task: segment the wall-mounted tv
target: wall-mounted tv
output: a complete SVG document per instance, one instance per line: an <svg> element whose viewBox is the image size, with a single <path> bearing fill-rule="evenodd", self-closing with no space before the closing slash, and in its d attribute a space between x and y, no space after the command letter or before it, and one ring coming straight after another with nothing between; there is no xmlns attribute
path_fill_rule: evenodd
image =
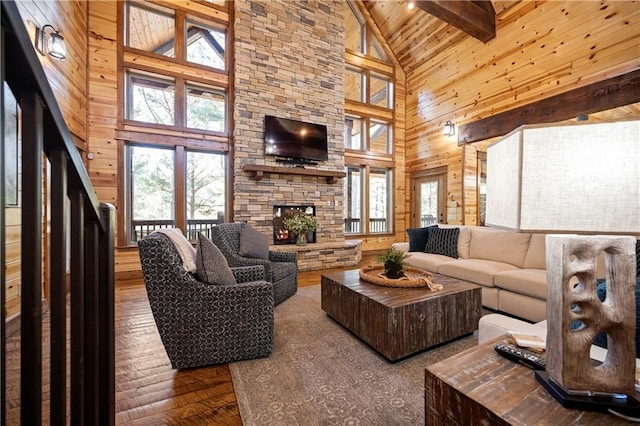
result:
<svg viewBox="0 0 640 426"><path fill-rule="evenodd" d="M314 124L295 120L270 116L265 116L265 154L272 155L278 157L282 161L288 161L296 163L305 163L309 164L315 161L324 161L328 159L327 128L325 125Z"/></svg>

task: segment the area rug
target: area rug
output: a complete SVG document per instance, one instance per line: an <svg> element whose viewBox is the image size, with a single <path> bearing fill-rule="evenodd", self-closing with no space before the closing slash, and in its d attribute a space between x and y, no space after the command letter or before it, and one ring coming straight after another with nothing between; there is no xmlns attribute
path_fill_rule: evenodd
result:
<svg viewBox="0 0 640 426"><path fill-rule="evenodd" d="M320 308L320 286L300 287L297 293L275 308L275 340L273 354L267 358L231 363L230 368L243 424L247 426L261 425L411 425L424 424L424 373L425 367L476 345L478 339L474 336L466 337L395 363L389 362L325 314Z"/></svg>

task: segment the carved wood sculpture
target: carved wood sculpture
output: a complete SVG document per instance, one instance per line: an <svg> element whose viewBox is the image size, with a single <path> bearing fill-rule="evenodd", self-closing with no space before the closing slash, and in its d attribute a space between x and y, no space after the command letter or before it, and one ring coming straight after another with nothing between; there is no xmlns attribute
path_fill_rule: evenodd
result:
<svg viewBox="0 0 640 426"><path fill-rule="evenodd" d="M635 348L634 344L635 328L635 241L633 237L605 236L548 235L546 239L546 255L548 290L547 305L547 371L552 380L566 389L599 392L613 392L633 394L635 371ZM597 334L602 331L608 334L608 353L602 365L594 366L590 358L590 347ZM607 284L605 301L601 303L596 293L596 271L599 255L604 251ZM584 326L571 330L571 324L580 320ZM576 285L570 279L575 276L579 280Z"/></svg>

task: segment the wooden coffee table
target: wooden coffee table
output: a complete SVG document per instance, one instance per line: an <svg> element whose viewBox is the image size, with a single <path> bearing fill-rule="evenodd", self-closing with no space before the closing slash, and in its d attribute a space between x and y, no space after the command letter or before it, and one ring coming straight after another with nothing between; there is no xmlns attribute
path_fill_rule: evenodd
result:
<svg viewBox="0 0 640 426"><path fill-rule="evenodd" d="M564 408L554 399L534 377L534 371L499 355L494 349L495 345L506 340L505 335L462 352L452 357L429 366L425 371L425 425L450 425L483 424L500 426L505 425L619 425L631 423L612 415L601 413ZM640 400L640 393L636 392L634 397Z"/></svg>
<svg viewBox="0 0 640 426"><path fill-rule="evenodd" d="M444 286L443 290L432 292L427 288L399 288L379 286L360 279L358 270L322 274L321 282L321 308L331 317L365 342L390 361L396 361L434 346L471 333L476 330L481 313L481 290L479 286L453 278L435 274L433 281Z"/></svg>

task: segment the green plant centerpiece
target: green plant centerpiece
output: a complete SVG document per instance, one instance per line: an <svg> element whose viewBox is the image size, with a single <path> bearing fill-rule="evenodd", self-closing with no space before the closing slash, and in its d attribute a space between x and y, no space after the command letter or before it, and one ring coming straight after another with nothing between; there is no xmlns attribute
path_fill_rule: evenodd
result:
<svg viewBox="0 0 640 426"><path fill-rule="evenodd" d="M384 274L387 278L394 279L398 279L404 276L405 259L411 255L406 253L401 250L391 247L382 254L382 255L377 258L380 262L384 263Z"/></svg>
<svg viewBox="0 0 640 426"><path fill-rule="evenodd" d="M296 244L299 245L307 245L307 232L317 229L318 223L316 217L305 213L299 210L293 210L284 217L283 222L284 228L295 233L297 237Z"/></svg>

